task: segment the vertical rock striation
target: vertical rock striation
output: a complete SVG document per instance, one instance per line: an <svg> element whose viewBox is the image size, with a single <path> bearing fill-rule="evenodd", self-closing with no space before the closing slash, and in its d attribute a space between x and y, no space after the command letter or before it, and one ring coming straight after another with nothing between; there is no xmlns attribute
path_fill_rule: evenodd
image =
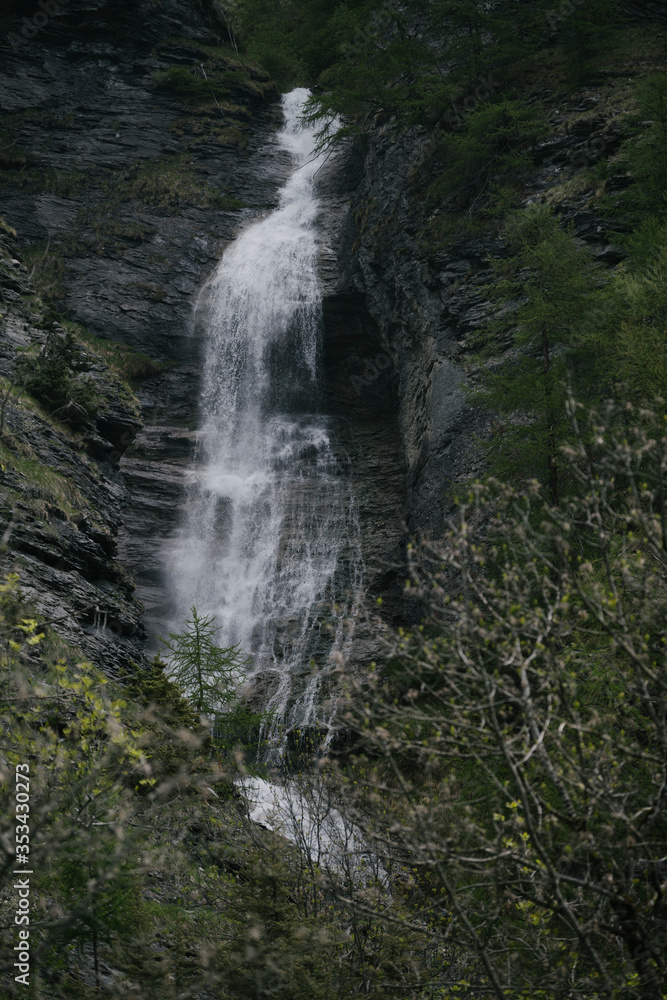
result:
<svg viewBox="0 0 667 1000"><path fill-rule="evenodd" d="M36 291L45 304L20 336L19 348L45 335L55 311L88 349L97 350L128 378L141 406L133 405L131 434L118 414L100 420L85 449L91 477L105 484L89 496L90 508L73 536L80 550L92 517L105 525L110 547L117 532L121 563L133 575L146 608L149 633L160 612L163 591L157 551L177 524L184 498L184 475L193 450L201 359L193 308L199 290L239 226L274 205L276 191L289 164L269 143L281 116L274 105L278 93L266 74L224 47L230 39L211 2L78 0L58 4L58 12L34 19L37 8L20 0L0 17L0 214L18 235L10 256L22 261L21 307L30 312ZM93 609L82 626L115 640L110 615L96 597L77 598L75 610L60 613L47 595L69 589L67 573L83 571L71 545L58 554L60 581L45 548L35 547L38 525L30 523L22 534L33 537L29 586L50 618L72 617L81 622L82 602ZM139 605L132 596L132 648L113 656L93 643L81 645L102 667L140 656L143 627L139 625ZM13 307L3 315L3 344L14 335L6 331L21 325ZM59 460L46 449L37 458L49 475ZM123 451L123 476L109 459L107 453ZM123 574L128 596L133 589ZM269 144L267 157L257 155Z"/></svg>

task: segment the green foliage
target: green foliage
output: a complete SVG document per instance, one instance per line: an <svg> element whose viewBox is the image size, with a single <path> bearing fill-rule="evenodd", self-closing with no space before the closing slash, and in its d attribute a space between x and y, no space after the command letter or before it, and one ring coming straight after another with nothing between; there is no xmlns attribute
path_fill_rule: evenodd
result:
<svg viewBox="0 0 667 1000"><path fill-rule="evenodd" d="M271 713L253 711L247 706L238 702L227 707L225 711L217 715L214 722L211 735L213 750L221 761L228 762L234 760L236 755L240 754L246 769L255 774L267 769L262 766L262 760L269 748L269 743L265 733L271 726L272 718Z"/></svg>
<svg viewBox="0 0 667 1000"><path fill-rule="evenodd" d="M159 88L173 92L189 104L196 105L212 101L215 98L222 99L229 95L229 90L223 86L218 79L214 85L198 71L182 66L172 66L166 70L157 72L154 76ZM233 79L233 74L229 79Z"/></svg>
<svg viewBox="0 0 667 1000"><path fill-rule="evenodd" d="M590 341L592 328L600 321L596 307L603 275L586 250L577 245L571 231L565 230L547 207L538 206L515 215L508 225L507 238L514 255L493 265L498 281L488 289L506 308L506 313L491 326L491 333L501 336L514 329L512 355L501 363L482 370L482 388L473 397L505 418L492 439L491 452L501 471L537 476L547 487L553 502L557 502L563 485L559 482L562 463L559 450L567 424L565 406L568 379L582 383L586 373L592 378ZM571 375L576 358L577 370Z"/></svg>
<svg viewBox="0 0 667 1000"><path fill-rule="evenodd" d="M44 302L53 303L62 298L64 294L65 262L61 253L51 250L49 243L45 245L38 245L27 249L24 253L25 262L30 271L30 276L38 293Z"/></svg>
<svg viewBox="0 0 667 1000"><path fill-rule="evenodd" d="M243 670L250 660L240 650L238 645L225 648L220 647L213 641L222 628L214 625L214 616L199 615L196 608L191 607L192 619L186 619L186 630L180 633L168 633L168 639L161 639L164 651L167 655L171 678L187 695L197 713L212 717L235 701L237 688L241 679Z"/></svg>
<svg viewBox="0 0 667 1000"><path fill-rule="evenodd" d="M252 40L247 51L264 66L270 76L286 89L301 75L298 55L294 52L289 35L280 18L276 16L263 18L257 22L252 33ZM250 11L244 11L247 18Z"/></svg>
<svg viewBox="0 0 667 1000"><path fill-rule="evenodd" d="M99 405L98 394L92 382L80 375L81 365L73 334L67 331L64 336L55 331L50 331L38 357L23 355L17 362L15 372L16 381L35 397L47 406L51 415L77 426L86 425L90 423Z"/></svg>
<svg viewBox="0 0 667 1000"><path fill-rule="evenodd" d="M141 896L148 865L160 865L164 847L160 842L165 823L161 814L172 786L163 783L159 796L155 788L159 767L154 772L146 757L180 744L180 759L190 767L206 766L193 751L198 741L193 731L185 743L154 712L146 714L152 730L139 721L135 708L109 690L113 685L89 664L73 658L71 649L55 663L44 654L50 642L18 589L15 575L0 585L0 761L0 800L3 818L0 840L0 907L6 955L12 955L14 925L7 918L14 902L13 803L14 765L20 763L30 787L30 806L28 816L32 900L31 929L31 987L50 998L99 995L102 959L117 969L131 967L135 987L148 980L165 997L172 972L142 960L145 947L150 952L156 921ZM0 959L8 996L20 995L21 986L12 991L11 959ZM87 965L86 948L91 950L95 987L87 987L79 966ZM187 787L185 768L179 768L180 788ZM48 906L48 917L40 917L39 900ZM196 802L190 806L190 818L196 815ZM171 813L177 816L177 803L171 802ZM172 847L172 865L177 861Z"/></svg>
<svg viewBox="0 0 667 1000"><path fill-rule="evenodd" d="M634 140L627 154L629 164L635 179L637 187L634 196L639 202L642 208L664 213L666 207L665 196L667 189L667 75L662 73L649 76L637 84L637 100L641 114L650 119L650 126Z"/></svg>
<svg viewBox="0 0 667 1000"><path fill-rule="evenodd" d="M61 934L62 945L75 942L80 946L90 941L96 951L100 942L113 940L116 936L131 938L137 936L145 921L142 911L139 879L136 870L127 859L117 863L113 856L114 844L102 836L97 843L91 843L88 856L61 855L53 860L50 890L56 892L71 915Z"/></svg>
<svg viewBox="0 0 667 1000"><path fill-rule="evenodd" d="M546 44L559 47L577 77L585 76L589 61L618 22L619 4L614 0L598 0L586 5L555 8L549 0L514 6L511 11L474 0L409 0L400 4L355 0L342 4L334 0L279 0L238 0L233 14L234 26L250 52L266 66L285 89L297 83L319 84L311 104L312 119L329 125L338 116L346 116L334 126L337 137L367 132L380 115L399 129L446 120L451 110L451 98L469 98L481 85L502 88L527 58L535 57Z"/></svg>
<svg viewBox="0 0 667 1000"><path fill-rule="evenodd" d="M614 353L619 374L640 398L649 399L667 392L667 226L648 219L631 243L631 257L626 266L618 268L614 276L609 299L610 315L605 329L608 344ZM639 261L643 266L632 266Z"/></svg>
<svg viewBox="0 0 667 1000"><path fill-rule="evenodd" d="M63 326L101 358L130 386L168 371L173 367L173 363L158 361L141 352L136 351L124 343L96 336L83 325L64 320ZM142 285L136 290L153 296L153 301L158 301L159 286Z"/></svg>
<svg viewBox="0 0 667 1000"><path fill-rule="evenodd" d="M150 746L149 754L152 777L158 780L171 779L187 766L192 750L187 741L164 739L165 729L172 732L197 731L198 717L178 686L168 679L165 665L157 656L145 669L139 670L135 668L127 671L123 678L124 690L128 698L148 710L141 721L144 739Z"/></svg>
<svg viewBox="0 0 667 1000"><path fill-rule="evenodd" d="M9 183L27 193L48 192L63 197L71 197L79 194L91 185L91 174L76 171L72 172L67 172L50 167L40 166L37 160L31 161L25 153L24 164L17 173L8 173L6 177L2 178L2 172L11 169L6 166L2 167L0 157L0 183L4 179L5 183ZM66 128L66 123L62 123Z"/></svg>
<svg viewBox="0 0 667 1000"><path fill-rule="evenodd" d="M138 702L146 707L159 706L162 718L177 726L184 726L194 729L197 723L197 719L189 703L178 686L167 677L165 671L166 665L156 656L146 669L140 671L135 669L128 670L123 680L129 695Z"/></svg>
<svg viewBox="0 0 667 1000"><path fill-rule="evenodd" d="M13 140L8 132L4 129L0 129L0 171L15 171L24 169L29 161L25 150Z"/></svg>
<svg viewBox="0 0 667 1000"><path fill-rule="evenodd" d="M395 996L410 977L423 947L423 935L382 925L381 913L389 904L393 915L408 914L399 898L388 899L367 875L354 906L345 900L354 886L351 870L339 875L281 837L248 822L241 796L210 761L210 745L194 714L156 660L148 670L127 675L122 692L89 664L82 663L70 647L56 663L46 654L50 639L11 578L0 584L0 969L7 1000L31 994L13 980L15 933L14 766L27 763L30 783L31 990L49 1000L90 1000L101 995L148 1000L203 996L226 1000L263 997L333 1000L374 990L377 998ZM321 823L332 807L323 788L305 789L315 822Z"/></svg>
<svg viewBox="0 0 667 1000"><path fill-rule="evenodd" d="M597 75L590 62L597 53L606 51L610 37L623 25L622 6L619 0L591 0L585 4L573 3L549 4L545 15L551 28L557 32L560 45L568 60L568 76L571 87L579 87L586 83L595 81Z"/></svg>
<svg viewBox="0 0 667 1000"><path fill-rule="evenodd" d="M344 5L337 0L308 0L304 3L293 0L242 0L236 5L232 16L235 29L250 56L261 64L283 89L315 80L325 68L338 58L338 43L344 40L346 28L361 25L363 13L378 5L362 0L350 0Z"/></svg>
<svg viewBox="0 0 667 1000"><path fill-rule="evenodd" d="M509 184L515 187L532 163L532 147L544 127L535 108L527 109L518 102L500 98L479 103L461 120L454 131L446 132L435 144L430 163L429 173L438 172L439 176L430 184L426 193L427 205L441 204L443 198L454 196L459 207L467 203L481 208L485 205L491 205L493 214L497 213L499 201L509 196Z"/></svg>
<svg viewBox="0 0 667 1000"><path fill-rule="evenodd" d="M449 106L449 99L454 90L452 82L443 79L437 54L429 44L424 44L419 30L398 7L388 6L369 18L362 32L358 28L352 36L355 20L336 22L342 35L347 34L349 41L341 37L341 48L345 57L332 65L322 76L322 88L311 100L311 120L329 123L336 116L350 116L335 131L338 137L367 131L372 121L379 116L385 121L391 117L397 129L437 119Z"/></svg>
<svg viewBox="0 0 667 1000"><path fill-rule="evenodd" d="M410 858L421 922L429 928L451 980L474 982L498 998L557 997L663 998L666 978L664 860L667 843L667 632L667 513L664 489L667 431L664 411L609 404L604 411L588 411L568 401L571 440L563 456L581 489L559 506L541 501L538 485L521 494L500 484L477 485L445 539L411 549L411 581L429 609L431 632L403 631L397 637L395 655L403 667L398 683L380 670L352 686L349 718L356 720L362 752L358 784L344 784L358 822L373 840L384 862Z"/></svg>
<svg viewBox="0 0 667 1000"><path fill-rule="evenodd" d="M230 211L242 207L240 201L216 189L208 183L205 174L199 176L192 169L190 156L186 154L130 166L121 176L110 191L110 200L115 204L136 198L155 209L171 211L184 204ZM105 214L92 222L101 233L110 223Z"/></svg>
<svg viewBox="0 0 667 1000"><path fill-rule="evenodd" d="M179 47L190 51L192 58L192 66L171 66L152 75L159 88L175 95L179 102L189 109L215 108L221 113L229 110L228 99L236 90L259 97L275 89L275 84L267 78L266 67L263 71L253 62L228 49L198 45L186 39L177 39Z"/></svg>
<svg viewBox="0 0 667 1000"><path fill-rule="evenodd" d="M55 894L58 904L55 916L41 935L33 935L32 969L37 976L40 961L50 962L67 941L93 942L97 972L97 942L115 931L133 931L130 915L138 913L139 895L116 827L128 800L124 780L132 775L134 785L145 782L145 760L137 739L120 718L126 703L105 693L106 681L87 663L69 663L64 658L48 665L36 658L47 639L36 618L26 616L27 606L17 587L17 577L8 577L0 588L0 630L5 641L0 654L0 720L3 737L0 747L1 796L4 816L9 817L8 767L20 763L29 776L31 806L28 813L30 868L39 871L41 893ZM12 878L7 862L15 868L9 837L3 831L2 879ZM0 899L3 910L9 898L4 887Z"/></svg>
<svg viewBox="0 0 667 1000"><path fill-rule="evenodd" d="M622 234L619 239L623 246L626 253L624 268L636 273L652 264L660 254L667 241L667 222L654 215L648 215L633 232L626 236Z"/></svg>
<svg viewBox="0 0 667 1000"><path fill-rule="evenodd" d="M185 632L169 634L168 640L161 640L168 659L168 668L175 690L184 693L197 714L208 716L212 720L211 739L213 753L220 762L231 765L239 753L253 773L258 769L250 760L260 761L267 746L265 733L271 724L271 713L253 711L239 700L238 693L249 658L243 655L238 646L223 648L216 645L215 639L221 627L215 627L213 616L200 616L193 606L191 619L186 620ZM157 661L154 669L161 669L162 665Z"/></svg>
<svg viewBox="0 0 667 1000"><path fill-rule="evenodd" d="M3 233L15 239L16 239L17 235L16 230L9 226L6 222L4 218L0 215L0 233Z"/></svg>

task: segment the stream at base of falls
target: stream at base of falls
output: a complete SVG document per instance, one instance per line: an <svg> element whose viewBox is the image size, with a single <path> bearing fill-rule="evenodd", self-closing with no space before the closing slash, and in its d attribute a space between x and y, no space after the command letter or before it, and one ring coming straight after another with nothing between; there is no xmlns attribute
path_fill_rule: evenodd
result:
<svg viewBox="0 0 667 1000"><path fill-rule="evenodd" d="M268 743L275 758L294 730L331 734L335 709L329 685L332 671L351 643L364 581L356 504L341 455L336 452L329 420L321 410L318 367L321 333L321 290L318 275L317 219L319 208L314 178L325 157L316 153L315 129L300 123L308 91L299 88L283 97L284 126L276 141L292 158L293 167L274 212L246 227L229 247L199 296L195 321L205 340L196 459L189 475L186 515L166 559L175 615L169 628L179 630L193 605L200 615L215 616L220 646L238 645L251 661L244 683L254 705L271 717Z"/></svg>

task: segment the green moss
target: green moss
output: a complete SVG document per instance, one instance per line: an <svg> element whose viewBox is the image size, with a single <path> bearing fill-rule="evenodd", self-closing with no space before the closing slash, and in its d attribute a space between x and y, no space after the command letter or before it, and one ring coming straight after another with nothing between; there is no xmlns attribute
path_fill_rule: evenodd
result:
<svg viewBox="0 0 667 1000"><path fill-rule="evenodd" d="M144 297L155 303L161 302L165 300L167 294L165 290L162 286L139 282L130 282L127 287L134 289Z"/></svg>
<svg viewBox="0 0 667 1000"><path fill-rule="evenodd" d="M231 71L223 77L218 74L214 80L203 76L200 71L180 66L173 66L168 69L154 73L154 79L159 88L174 93L183 103L193 106L198 106L230 95L230 91L227 85L235 80L237 71Z"/></svg>
<svg viewBox="0 0 667 1000"><path fill-rule="evenodd" d="M242 203L226 194L218 191L206 182L206 173L197 168L193 169L191 158L186 153L172 158L134 165L127 170L109 192L111 202L139 200L155 209L166 210L174 209L184 205L192 205L202 208L213 208L225 210L234 210L242 207Z"/></svg>
<svg viewBox="0 0 667 1000"><path fill-rule="evenodd" d="M96 235L104 239L111 239L117 247L119 241L139 244L148 241L155 232L154 227L131 218L98 217L92 221L92 228Z"/></svg>
<svg viewBox="0 0 667 1000"><path fill-rule="evenodd" d="M127 384L127 388L130 393L132 385L170 370L175 365L170 362L160 362L120 342L96 336L84 326L70 321L63 321L63 325L107 363L110 367Z"/></svg>
<svg viewBox="0 0 667 1000"><path fill-rule="evenodd" d="M6 131L0 129L0 170L5 171L15 171L23 169L26 165L28 161L27 151L13 141Z"/></svg>
<svg viewBox="0 0 667 1000"><path fill-rule="evenodd" d="M43 460L33 452L32 448L23 441L17 443L9 434L5 434L0 444L0 465L3 471L11 469L20 477L36 487L43 499L55 503L69 513L80 511L86 506L83 496L70 479L44 464Z"/></svg>
<svg viewBox="0 0 667 1000"><path fill-rule="evenodd" d="M79 172L68 173L52 169L50 169L44 172L43 181L43 190L49 193L68 198L75 196L85 188L90 187L92 178L90 174Z"/></svg>
<svg viewBox="0 0 667 1000"><path fill-rule="evenodd" d="M24 262L36 290L41 298L48 303L63 298L64 294L65 263L64 258L60 250L52 249L49 242L42 242L25 249L23 253Z"/></svg>
<svg viewBox="0 0 667 1000"><path fill-rule="evenodd" d="M2 216L0 216L0 232L4 233L14 238L17 238L17 233L15 229L8 225Z"/></svg>
<svg viewBox="0 0 667 1000"><path fill-rule="evenodd" d="M34 126L41 130L55 130L68 127L75 122L76 116L70 112L60 112L40 107L26 108L9 112L0 117L0 126L10 128L17 126Z"/></svg>
<svg viewBox="0 0 667 1000"><path fill-rule="evenodd" d="M248 142L247 127L246 123L235 118L227 118L216 110L215 113L202 113L177 119L171 124L170 129L178 138L186 143L188 149L195 149L204 143L218 142L222 145L232 145L239 149L245 148ZM242 202L224 195L229 203L229 208L242 207Z"/></svg>
<svg viewBox="0 0 667 1000"><path fill-rule="evenodd" d="M41 168L29 165L28 153L22 163L18 161L13 165L7 162L3 163L2 154L0 150L0 185L10 184L25 192L36 193L44 192L67 198L74 197L83 190L99 184L99 179L94 174L88 173L59 171L53 168ZM9 147L10 152L20 147Z"/></svg>
<svg viewBox="0 0 667 1000"><path fill-rule="evenodd" d="M267 83L271 83L270 76L262 66L255 60L222 44L218 46L210 46L182 38L174 37L163 41L162 46L175 45L192 53L193 62L207 63L214 67L245 71L245 77Z"/></svg>

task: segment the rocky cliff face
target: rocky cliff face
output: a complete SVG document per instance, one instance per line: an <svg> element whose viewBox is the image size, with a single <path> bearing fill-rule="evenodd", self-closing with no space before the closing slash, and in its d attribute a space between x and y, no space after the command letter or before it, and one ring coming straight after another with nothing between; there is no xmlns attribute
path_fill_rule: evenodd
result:
<svg viewBox="0 0 667 1000"><path fill-rule="evenodd" d="M178 523L184 501L184 476L193 456L200 344L194 305L223 248L243 224L271 208L290 164L270 141L280 121L275 89L265 74L223 46L234 42L211 4L172 0L120 4L105 0L70 0L38 25L27 5L17 2L3 24L0 137L0 212L18 233L18 244L5 232L4 374L10 379L17 350L44 339L52 319L32 291L69 318L99 372L108 361L131 380L143 421L130 397L105 387L109 416L79 441L36 413L13 430L45 465L75 482L88 512L80 525L56 514L18 529L15 498L7 500L5 523L13 523L8 553L50 616L76 620L92 657L114 659L117 643L109 622L124 622L121 660L140 654L139 605L114 559L113 535L119 533L121 563L132 572L144 602L149 633L167 617L160 555ZM463 388L479 371L473 355L493 308L483 290L490 277L488 258L503 255L502 227L486 223L459 197L432 205L424 195L436 169L433 134L419 129L397 139L390 122L377 123L364 144L342 150L320 171L322 272L324 291L324 407L334 416L340 454L353 478L358 500L369 594L356 648L360 663L373 658L386 625L412 622L419 612L403 595L405 544L411 537L442 532L458 486L484 469L478 439L488 432L488 417L469 405ZM591 168L604 156L613 166L631 113L633 78L650 68L646 59L630 53L624 63L603 69L599 84L564 93L538 80L533 95L547 110L549 127L533 151L534 167L523 177L523 202L549 201L610 268L621 259L600 203L624 183L621 168L602 182ZM38 447L36 435L73 451L66 460ZM51 528L60 538L57 557L47 552ZM114 586L120 596L113 608L104 602ZM114 462L122 451L122 481ZM106 554L95 563L92 545ZM71 460L78 472L62 472ZM5 409L8 428L14 403Z"/></svg>
<svg viewBox="0 0 667 1000"><path fill-rule="evenodd" d="M132 581L118 559L116 536L129 495L119 469L119 458L140 427L138 402L100 356L77 344L77 379L89 383L96 393L95 418L73 424L67 420L67 404L57 412L17 386L17 362L29 356L34 365L47 338L63 339L66 331L51 318L36 293L24 264L20 261L16 235L6 226L0 230L0 373L3 385L0 412L0 525L3 532L2 573L17 573L22 590L34 602L55 631L74 644L86 656L113 674L133 661L142 661L144 631Z"/></svg>
<svg viewBox="0 0 667 1000"><path fill-rule="evenodd" d="M371 595L383 598L382 617L393 624L411 622L420 611L402 593L405 545L411 538L441 533L452 513L457 487L485 471L480 441L494 430L490 417L469 403L464 385L474 385L481 362L475 357L484 345L484 329L497 307L490 302L484 286L492 279L489 260L505 254L502 227L483 217L463 191L434 205L424 195L443 167L434 156L436 133L418 129L397 138L392 120L375 126L364 143L338 152L319 181L327 208L323 218L323 270L326 281L324 314L328 398L339 420L358 494ZM598 85L568 90L537 81L530 96L544 106L548 126L532 151L533 165L523 176L522 203L549 202L601 262L613 269L623 257L613 237L628 225L621 215L612 212L617 191L629 182L618 152L637 107L633 103L634 79L661 67L644 53L629 53L623 62L601 68ZM609 162L603 178L594 168L603 158ZM636 12L647 19L653 15L649 5Z"/></svg>
<svg viewBox="0 0 667 1000"><path fill-rule="evenodd" d="M193 311L196 294L240 224L273 206L276 191L289 163L269 145L280 119L275 88L266 73L235 56L232 37L211 3L170 0L120 3L109 0L69 0L34 15L32 4L16 3L2 15L0 42L0 214L17 233L16 241L5 231L8 281L1 336L6 362L1 372L10 378L16 352L45 337L54 307L74 331L132 382L131 419L106 392L107 418L98 420L94 440L63 443L68 435L45 418L31 426L35 462L75 483L84 514L81 524L54 513L42 525L31 519L19 530L15 509L31 486L23 481L16 497L5 494L6 523L13 518L6 559L48 617L62 623L68 638L74 628L82 650L109 669L140 655L144 630L130 581L117 563L110 569L119 534L120 560L136 581L145 606L148 631L164 613L158 550L178 522L184 494L184 472L192 455L199 371L199 341ZM120 588L117 607L108 596L113 587ZM122 452L122 479L116 465ZM92 365L105 366L99 355Z"/></svg>

